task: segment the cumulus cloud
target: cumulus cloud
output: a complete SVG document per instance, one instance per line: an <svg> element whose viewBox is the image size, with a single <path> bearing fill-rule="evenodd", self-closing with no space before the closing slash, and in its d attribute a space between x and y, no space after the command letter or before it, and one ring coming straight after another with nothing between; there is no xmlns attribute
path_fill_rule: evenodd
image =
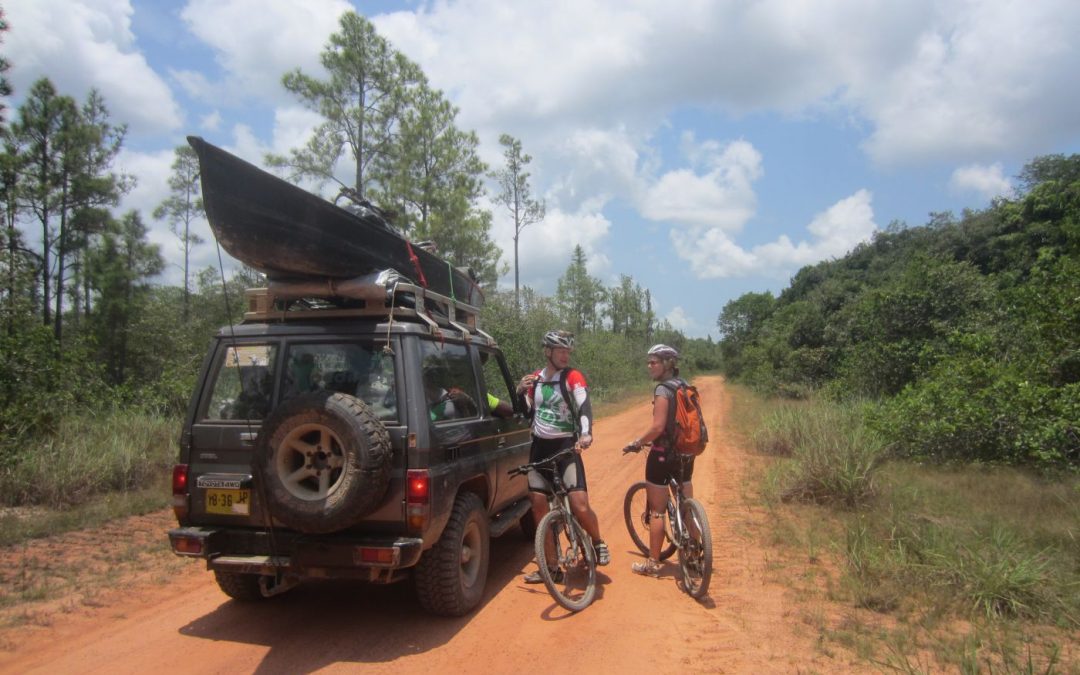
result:
<svg viewBox="0 0 1080 675"><path fill-rule="evenodd" d="M3 6L10 31L4 34L4 55L13 66L8 75L15 89L15 97L22 97L36 79L47 76L62 94L84 99L92 87L103 95L112 119L127 123L133 133L168 133L182 126L183 114L168 87L137 50L131 29L132 5L127 0L85 0L78 2L63 0L8 0Z"/></svg>
<svg viewBox="0 0 1080 675"><path fill-rule="evenodd" d="M593 277L601 276L611 269L611 261L605 251L604 242L613 225L601 212L601 203L591 202L582 205L580 211L570 212L549 208L543 221L529 225L522 230L519 239L519 255L521 283L546 292L553 292L557 281L565 272L570 263L573 249L580 244L586 255L586 266ZM506 280L513 285L514 243L514 225L505 208L499 205L488 204L494 215L492 238L504 253L502 261L511 266Z"/></svg>
<svg viewBox="0 0 1080 675"><path fill-rule="evenodd" d="M1000 162L989 165L974 164L959 168L954 171L950 179L949 186L955 192L975 192L989 200L998 197L1013 195L1014 190L1010 180L1003 175L1003 167Z"/></svg>
<svg viewBox="0 0 1080 675"><path fill-rule="evenodd" d="M271 101L285 102L292 98L281 86L281 78L286 72L299 68L309 74L321 76L324 72L318 58L331 34L339 29L339 16L354 7L345 0L191 0L179 14L190 31L212 49L222 72L221 80L212 82L196 73L176 73L192 94L198 94L211 103L252 96Z"/></svg>
<svg viewBox="0 0 1080 675"><path fill-rule="evenodd" d="M643 216L651 220L718 228L727 232L739 231L756 210L756 197L751 184L763 175L762 157L752 144L741 140L722 146L712 140L696 146L684 134L683 149L695 164L705 167L703 174L691 169L677 169L666 172L652 185L647 188L639 208Z"/></svg>
<svg viewBox="0 0 1080 675"><path fill-rule="evenodd" d="M680 306L675 306L664 318L673 328L686 334L696 334L699 330L698 322L689 316L684 308Z"/></svg>
<svg viewBox="0 0 1080 675"><path fill-rule="evenodd" d="M375 17L376 26L460 104L466 125L483 131L504 128L533 130L575 123L601 127L621 124L641 133L656 127L677 105L695 105L737 115L778 111L787 114L834 115L841 124L853 119L868 131L863 147L870 157L883 164L913 163L958 157L978 162L1007 154L1026 158L1076 138L1080 99L1067 84L1080 66L1080 52L1072 28L1080 23L1080 4L1067 0L1035 3L915 0L907 3L833 3L795 4L782 0L747 3L683 3L677 12L662 4L578 2L509 5L491 0L461 0Z"/></svg>
<svg viewBox="0 0 1080 675"><path fill-rule="evenodd" d="M803 266L843 255L859 243L870 238L878 228L873 219L872 196L868 190L860 190L854 194L838 202L814 217L806 228L812 238L795 243L786 235L782 235L776 240L747 250L741 247L721 227L701 228L687 232L672 230L671 239L679 256L690 263L693 272L698 279L726 278L759 275L783 276Z"/></svg>

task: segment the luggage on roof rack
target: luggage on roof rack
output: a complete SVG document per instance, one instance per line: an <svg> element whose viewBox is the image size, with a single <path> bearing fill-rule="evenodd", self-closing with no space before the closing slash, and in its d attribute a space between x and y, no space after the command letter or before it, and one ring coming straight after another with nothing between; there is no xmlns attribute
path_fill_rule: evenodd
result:
<svg viewBox="0 0 1080 675"><path fill-rule="evenodd" d="M370 317L390 320L421 321L435 333L444 328L456 329L467 335L476 334L493 346L496 340L479 328L479 308L411 283L392 270L386 270L352 279L303 279L295 281L270 281L267 287L246 289L248 308L244 315L244 322L265 322L299 320Z"/></svg>

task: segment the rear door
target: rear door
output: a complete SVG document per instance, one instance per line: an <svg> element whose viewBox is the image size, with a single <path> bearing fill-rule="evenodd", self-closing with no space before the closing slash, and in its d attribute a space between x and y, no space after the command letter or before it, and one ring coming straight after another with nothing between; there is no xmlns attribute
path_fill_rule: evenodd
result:
<svg viewBox="0 0 1080 675"><path fill-rule="evenodd" d="M262 421L271 409L280 349L277 341L236 339L218 342L200 393L191 432L191 451L188 459L191 484L191 519L197 524L244 525L262 522L262 517L255 499L252 475L252 458Z"/></svg>

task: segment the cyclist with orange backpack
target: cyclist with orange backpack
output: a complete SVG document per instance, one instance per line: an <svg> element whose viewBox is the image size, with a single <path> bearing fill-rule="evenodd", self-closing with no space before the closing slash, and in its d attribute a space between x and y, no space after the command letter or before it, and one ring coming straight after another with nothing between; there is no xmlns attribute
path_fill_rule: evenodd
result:
<svg viewBox="0 0 1080 675"><path fill-rule="evenodd" d="M646 561L633 563L632 571L638 574L655 577L659 576L660 566L659 558L664 536L664 516L669 495L667 486L669 476L674 476L683 483L685 497L692 497L693 455L680 454L674 446L674 415L676 394L680 386L687 386L686 382L678 377L679 371L677 363L679 355L675 349L661 343L649 348L647 356L647 367L650 376L657 384L654 390L652 423L647 430L626 447L635 449L652 442L645 469L646 490L650 514L649 523L649 556Z"/></svg>
<svg viewBox="0 0 1080 675"><path fill-rule="evenodd" d="M545 367L521 378L516 393L524 397L526 408L533 420L533 437L529 463L550 457L571 446L577 452L557 465L564 484L569 489L571 506L576 517L593 540L599 566L610 563L610 551L600 536L598 520L589 503L585 474L581 453L592 444L592 412L585 379L581 372L570 367L570 356L574 348L573 333L559 330L546 332L542 343L546 362ZM547 484L542 476L534 470L528 477L534 519L538 524L548 510ZM543 583L538 571L524 577L525 583Z"/></svg>

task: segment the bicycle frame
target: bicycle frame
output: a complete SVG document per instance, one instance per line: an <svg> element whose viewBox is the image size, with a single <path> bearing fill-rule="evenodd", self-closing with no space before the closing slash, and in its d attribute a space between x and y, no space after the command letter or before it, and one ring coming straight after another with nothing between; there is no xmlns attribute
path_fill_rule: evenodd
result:
<svg viewBox="0 0 1080 675"><path fill-rule="evenodd" d="M711 576L712 554L711 534L707 516L701 503L686 494L683 482L679 478L685 473L681 470L675 475L669 475L667 481L666 519L662 526L668 545L660 547L659 560L665 560L677 551L683 578L683 588L692 598L701 599L706 594ZM631 485L624 499L624 517L630 535L638 549L647 556L651 554L649 541L653 511L648 499L649 487L661 487L642 481ZM678 460L682 468L693 459L678 454ZM625 447L624 452L636 452L642 449L639 444ZM645 504L638 501L643 493Z"/></svg>
<svg viewBox="0 0 1080 675"><path fill-rule="evenodd" d="M595 576L596 562L591 538L574 515L570 503L570 498L557 466L557 462L560 458L573 453L574 449L566 449L546 459L518 467L509 471L513 475L520 475L547 465L552 467L552 476L550 480L541 472L545 484L549 510L537 525L535 544L539 572L549 592L556 601L565 608L576 612L588 606L595 597L596 580ZM563 585L563 579L570 581L568 570L579 569L583 562L586 573L584 592L577 596L568 585ZM549 544L554 547L555 559L550 559L546 551ZM557 570L557 579L552 575Z"/></svg>

